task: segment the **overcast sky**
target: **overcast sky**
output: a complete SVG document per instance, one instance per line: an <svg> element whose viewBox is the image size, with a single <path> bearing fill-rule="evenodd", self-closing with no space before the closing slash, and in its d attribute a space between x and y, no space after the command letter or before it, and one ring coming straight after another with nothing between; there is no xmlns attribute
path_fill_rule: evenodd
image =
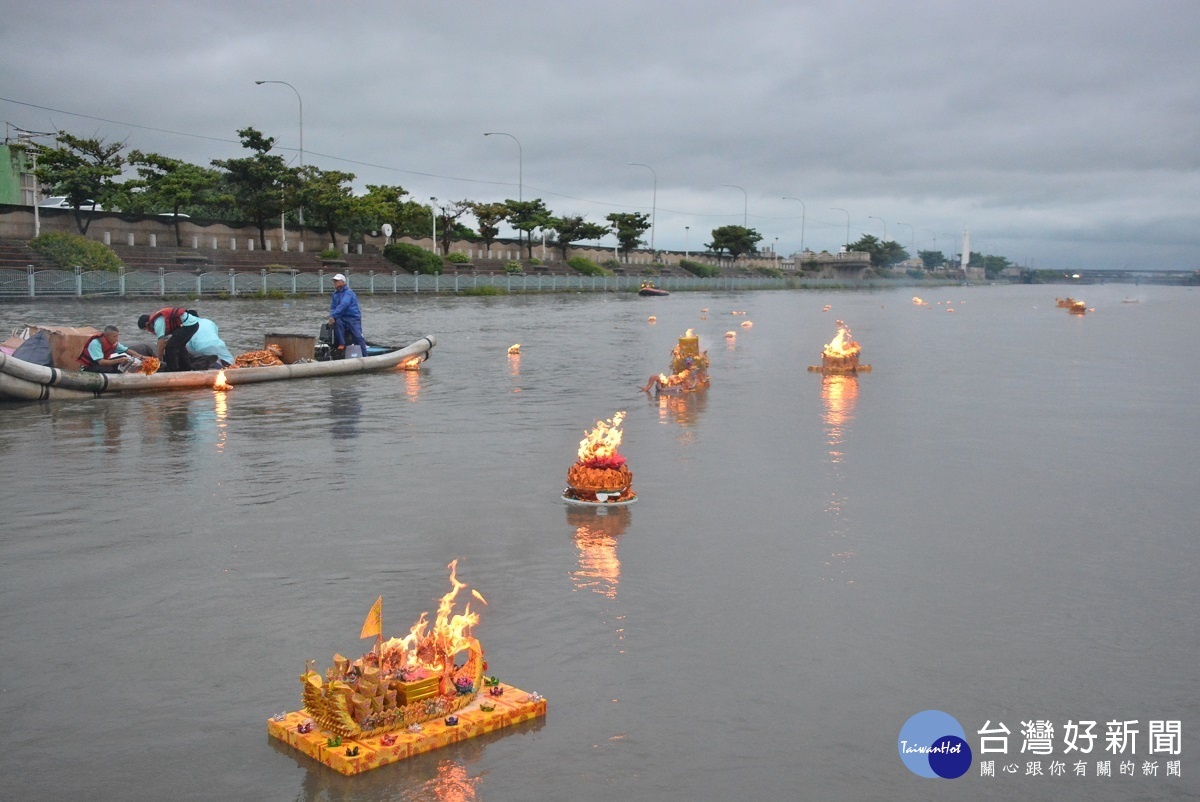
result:
<svg viewBox="0 0 1200 802"><path fill-rule="evenodd" d="M336 2L0 2L0 110L6 123L27 129L97 136L197 163L243 155L235 131L248 125L277 138L281 152L298 163L302 118L304 163L356 173L356 184L399 184L418 200L541 198L555 214L582 214L599 223L610 211L653 211L656 247L699 249L715 227L744 222L785 255L805 247L831 250L866 233L899 241L904 247L958 254L964 227L970 227L972 249L1038 268L1200 267L1200 0L943 2L724 0L720 2Z"/></svg>

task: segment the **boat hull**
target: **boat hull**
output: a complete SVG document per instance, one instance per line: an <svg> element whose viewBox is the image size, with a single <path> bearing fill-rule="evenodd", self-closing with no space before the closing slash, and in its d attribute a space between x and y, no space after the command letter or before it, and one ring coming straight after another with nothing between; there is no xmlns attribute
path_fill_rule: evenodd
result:
<svg viewBox="0 0 1200 802"><path fill-rule="evenodd" d="M76 399L115 394L164 391L206 387L212 387L221 371L217 370L162 373L147 376L142 374L111 374L68 371L32 364L0 352L0 401L15 401ZM393 368L415 357L426 359L437 340L430 334L405 347L379 355L322 362L310 362L262 367L227 369L223 371L226 383L232 386L263 382L371 372Z"/></svg>

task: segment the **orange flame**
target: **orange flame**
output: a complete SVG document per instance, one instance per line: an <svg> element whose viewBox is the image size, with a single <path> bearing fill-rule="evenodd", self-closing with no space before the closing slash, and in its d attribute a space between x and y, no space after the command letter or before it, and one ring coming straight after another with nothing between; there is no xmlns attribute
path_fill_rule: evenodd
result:
<svg viewBox="0 0 1200 802"><path fill-rule="evenodd" d="M843 321L837 320L838 332L834 339L823 348L823 355L831 357L844 357L858 354L861 350L861 346L851 338L850 330Z"/></svg>
<svg viewBox="0 0 1200 802"><path fill-rule="evenodd" d="M422 669L435 673L442 672L452 663L455 655L467 649L470 641L470 628L479 623L479 614L471 612L469 601L461 614L454 614L455 600L459 592L467 586L456 577L457 559L449 563L451 590L441 598L436 616L431 629L427 611L423 612L404 638L392 638L383 644L384 665ZM486 605L483 598L477 591L471 590L472 595Z"/></svg>
<svg viewBox="0 0 1200 802"><path fill-rule="evenodd" d="M514 344L509 347L507 353L510 355L519 355L520 351L520 344Z"/></svg>
<svg viewBox="0 0 1200 802"><path fill-rule="evenodd" d="M594 430L587 432L584 439L580 441L580 446L577 453L579 461L584 462L601 457L609 457L616 453L622 439L622 433L619 427L623 421L625 415L625 411L618 411L609 421L598 421Z"/></svg>
<svg viewBox="0 0 1200 802"><path fill-rule="evenodd" d="M400 370L413 371L418 370L420 364L423 360L421 356L415 356L399 364Z"/></svg>
<svg viewBox="0 0 1200 802"><path fill-rule="evenodd" d="M214 390L226 390L231 389L231 385L227 382L224 370L220 370L215 378L213 386Z"/></svg>

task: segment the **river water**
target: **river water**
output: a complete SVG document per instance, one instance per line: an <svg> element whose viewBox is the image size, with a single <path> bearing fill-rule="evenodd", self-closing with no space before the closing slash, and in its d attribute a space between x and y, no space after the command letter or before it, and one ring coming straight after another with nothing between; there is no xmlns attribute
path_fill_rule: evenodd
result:
<svg viewBox="0 0 1200 802"><path fill-rule="evenodd" d="M1200 671L1196 429L1200 414L1200 290L1107 284L1078 290L1095 311L1078 318L1054 306L1055 287L938 288L914 305L911 291L680 293L656 300L609 294L484 298L363 298L368 339L403 344L432 333L439 343L422 370L89 401L0 406L0 666L0 719L6 729L0 760L6 798L347 800L1182 799L1200 795ZM297 708L303 664L369 648L356 637L369 607L382 593L386 635L400 635L449 588L447 564L458 557L459 577L487 598L477 630L494 675L549 699L547 718L348 779L267 738L268 716ZM606 514L566 506L559 497L583 431L625 409L624 445L639 502ZM911 715L941 709L961 723L975 760L962 778L918 778L898 757L898 734ZM262 347L264 331L316 333L322 301L202 301L235 353ZM121 326L127 334L152 303L90 301L0 305L3 330L28 322ZM638 391L689 327L710 355L712 388L688 399L654 399ZM839 380L808 372L841 318L850 325L873 372ZM1092 720L1098 737L1090 755L1066 749L1067 723ZM1105 751L1107 722L1133 723L1135 752ZM1023 722L1051 724L1053 753L1039 753ZM983 729L1008 728L1007 753L983 753Z"/></svg>

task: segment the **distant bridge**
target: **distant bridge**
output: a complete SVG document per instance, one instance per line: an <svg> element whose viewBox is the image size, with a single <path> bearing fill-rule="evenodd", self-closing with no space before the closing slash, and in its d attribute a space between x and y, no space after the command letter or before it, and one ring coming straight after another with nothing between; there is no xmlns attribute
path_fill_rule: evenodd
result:
<svg viewBox="0 0 1200 802"><path fill-rule="evenodd" d="M1178 285L1200 285L1200 270L1176 270L1160 269L1118 270L1080 269L1075 271L1060 273L1058 278L1050 279L1051 271L1022 271L1021 280L1028 284L1036 280L1040 283L1071 284L1099 284L1110 283L1137 284Z"/></svg>

